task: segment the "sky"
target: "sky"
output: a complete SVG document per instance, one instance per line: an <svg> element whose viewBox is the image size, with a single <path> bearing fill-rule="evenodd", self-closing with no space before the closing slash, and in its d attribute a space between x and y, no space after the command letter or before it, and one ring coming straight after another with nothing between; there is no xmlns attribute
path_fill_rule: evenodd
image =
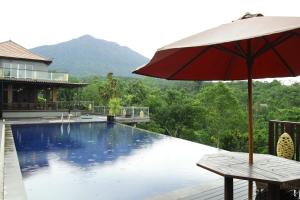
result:
<svg viewBox="0 0 300 200"><path fill-rule="evenodd" d="M1 0L1 7L0 18L1 24L0 41L12 40L28 48L44 45L49 45L58 43L79 37L86 34L92 35L97 38L115 42L121 45L126 46L136 51L149 58L152 57L157 49L170 43L191 35L222 24L230 22L239 18L247 12L256 13L261 13L267 16L299 16L300 0L294 0L205 0L106 0Z"/></svg>

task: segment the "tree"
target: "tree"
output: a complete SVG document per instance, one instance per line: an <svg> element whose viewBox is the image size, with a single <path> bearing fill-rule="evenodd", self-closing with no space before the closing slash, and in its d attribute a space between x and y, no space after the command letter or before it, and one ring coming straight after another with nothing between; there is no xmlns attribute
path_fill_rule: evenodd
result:
<svg viewBox="0 0 300 200"><path fill-rule="evenodd" d="M138 106L139 105L143 105L148 97L148 90L144 84L141 80L135 80L137 81L129 82L127 87L125 91L126 94L124 100L125 100L124 102L128 105L134 105Z"/></svg>
<svg viewBox="0 0 300 200"><path fill-rule="evenodd" d="M191 100L184 95L183 91L172 90L165 91L164 97L163 95L164 102L155 115L155 119L165 131L164 133L175 137L188 138L192 131L191 132L196 117L198 114L198 109L192 105Z"/></svg>
<svg viewBox="0 0 300 200"><path fill-rule="evenodd" d="M227 86L223 83L217 83L203 88L195 102L195 105L202 107L205 111L205 120L204 124L208 134L210 134L211 142L217 146L222 147L228 149L234 149L238 150L240 145L231 146L234 144L229 145L228 141L229 136L234 136L237 138L243 138L241 134L243 135L246 131L246 123L247 121L239 103L236 96L235 97L234 91Z"/></svg>
<svg viewBox="0 0 300 200"><path fill-rule="evenodd" d="M108 73L106 78L106 82L102 85L99 88L99 92L102 98L105 105L107 105L107 104L111 98L115 98L118 97L118 92L117 81L114 77L113 79L113 73Z"/></svg>

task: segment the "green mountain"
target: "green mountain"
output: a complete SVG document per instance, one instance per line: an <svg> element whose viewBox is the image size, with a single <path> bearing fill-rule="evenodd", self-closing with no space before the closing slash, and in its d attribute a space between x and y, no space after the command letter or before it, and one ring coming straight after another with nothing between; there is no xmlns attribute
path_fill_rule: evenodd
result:
<svg viewBox="0 0 300 200"><path fill-rule="evenodd" d="M48 45L37 47L30 50L36 53L48 57L53 58L53 62L48 69L67 72L73 75L81 76L84 75L96 75L105 76L107 73L112 72L118 76L132 76L131 72L138 67L148 62L148 58L147 58L127 47L118 45L120 44L95 38L89 35L84 35L79 38L53 45Z"/></svg>

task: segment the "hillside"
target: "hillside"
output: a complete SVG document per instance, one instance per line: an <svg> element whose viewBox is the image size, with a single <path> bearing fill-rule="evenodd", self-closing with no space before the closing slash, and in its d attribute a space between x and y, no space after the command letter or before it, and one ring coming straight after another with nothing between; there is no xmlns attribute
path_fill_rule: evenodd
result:
<svg viewBox="0 0 300 200"><path fill-rule="evenodd" d="M105 76L108 72L112 72L118 76L132 76L131 72L139 66L145 64L148 60L147 58L125 46L120 46L119 44L95 38L89 35L85 35L75 39L53 45L47 45L38 47L31 49L34 52L47 57L53 58L53 62L50 66L50 70L66 71L73 75L81 76L84 75L98 75Z"/></svg>

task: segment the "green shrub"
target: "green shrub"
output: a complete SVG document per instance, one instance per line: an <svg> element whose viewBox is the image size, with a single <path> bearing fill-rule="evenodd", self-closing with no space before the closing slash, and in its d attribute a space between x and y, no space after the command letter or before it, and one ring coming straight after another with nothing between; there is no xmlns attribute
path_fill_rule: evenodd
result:
<svg viewBox="0 0 300 200"><path fill-rule="evenodd" d="M115 116L120 112L121 106L121 100L118 98L111 98L109 101L109 115Z"/></svg>

